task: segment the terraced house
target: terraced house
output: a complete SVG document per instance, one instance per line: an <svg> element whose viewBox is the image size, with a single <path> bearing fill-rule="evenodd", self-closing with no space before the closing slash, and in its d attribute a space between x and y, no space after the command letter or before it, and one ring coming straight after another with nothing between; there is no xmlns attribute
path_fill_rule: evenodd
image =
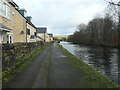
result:
<svg viewBox="0 0 120 90"><path fill-rule="evenodd" d="M5 43L9 43L22 42L26 42L26 20L18 11L19 7L16 3L11 0L1 0L0 3L0 18L1 18L0 22L2 27L1 30L1 34L2 32L1 36L1 40L0 42ZM23 33L20 32L25 32ZM7 28L7 32L6 30Z"/></svg>
<svg viewBox="0 0 120 90"><path fill-rule="evenodd" d="M22 11L19 7L14 1L10 0L1 0L0 3L0 43L9 43L24 42L36 42L35 36L36 34L36 27L32 24L31 19L31 17L27 17L26 14L28 13L24 10L22 8ZM30 31L28 31L29 29ZM28 33L30 32L30 34Z"/></svg>
<svg viewBox="0 0 120 90"><path fill-rule="evenodd" d="M27 22L27 42L36 42L37 37L36 36L36 28L31 22L31 17L27 17L28 21Z"/></svg>
<svg viewBox="0 0 120 90"><path fill-rule="evenodd" d="M41 41L50 42L50 37L52 37L48 34L47 33L47 28L45 27L40 28L36 28L36 26L32 23L31 19L33 18L31 16L27 16L27 11L24 9L19 8L19 6L12 0L0 0L0 43L9 43L26 42L32 42Z"/></svg>
<svg viewBox="0 0 120 90"><path fill-rule="evenodd" d="M26 18L26 42L36 42L36 28L34 24L33 24L31 20L33 18L31 16L27 16L27 11L24 9L20 9L18 10L21 15ZM24 33L24 32L23 31L23 33Z"/></svg>
<svg viewBox="0 0 120 90"><path fill-rule="evenodd" d="M12 19L10 13L10 8L11 10L10 5L7 1L3 0L0 0L0 43L8 43L6 42L11 43L13 42L13 26Z"/></svg>
<svg viewBox="0 0 120 90"><path fill-rule="evenodd" d="M53 34L48 34L47 31L47 27L37 27L36 31L37 29L37 41L52 42L53 40Z"/></svg>
<svg viewBox="0 0 120 90"><path fill-rule="evenodd" d="M42 41L47 42L47 28L45 27L37 27L37 41Z"/></svg>
<svg viewBox="0 0 120 90"><path fill-rule="evenodd" d="M53 40L53 34L49 33L48 36L49 34L49 41L52 42Z"/></svg>

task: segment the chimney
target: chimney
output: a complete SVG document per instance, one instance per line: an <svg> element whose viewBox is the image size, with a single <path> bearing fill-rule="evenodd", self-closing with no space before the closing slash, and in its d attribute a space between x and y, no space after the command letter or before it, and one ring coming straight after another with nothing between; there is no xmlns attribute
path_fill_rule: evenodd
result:
<svg viewBox="0 0 120 90"><path fill-rule="evenodd" d="M18 10L25 18L27 15L27 11L24 9L20 9Z"/></svg>
<svg viewBox="0 0 120 90"><path fill-rule="evenodd" d="M26 17L29 22L31 22L32 17L30 16L28 16Z"/></svg>

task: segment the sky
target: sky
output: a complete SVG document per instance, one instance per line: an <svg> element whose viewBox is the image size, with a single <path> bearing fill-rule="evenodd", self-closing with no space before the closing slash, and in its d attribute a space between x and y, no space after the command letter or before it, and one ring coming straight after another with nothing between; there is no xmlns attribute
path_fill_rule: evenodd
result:
<svg viewBox="0 0 120 90"><path fill-rule="evenodd" d="M103 0L14 0L20 8L25 8L26 11L28 16L32 16L32 20L33 24L39 27L46 27L48 28L47 32L49 33L53 33L55 35L66 35L73 34L77 29L77 25L82 24L80 23L84 23L86 24L92 19L98 15L102 16L104 11L106 7L106 2Z"/></svg>

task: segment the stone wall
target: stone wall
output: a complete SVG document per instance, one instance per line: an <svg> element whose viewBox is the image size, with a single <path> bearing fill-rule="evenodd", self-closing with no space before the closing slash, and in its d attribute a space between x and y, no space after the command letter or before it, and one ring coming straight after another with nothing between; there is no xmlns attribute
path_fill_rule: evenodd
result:
<svg viewBox="0 0 120 90"><path fill-rule="evenodd" d="M3 47L2 50L3 48L2 53L2 67L3 71L7 70L13 66L15 66L13 65L20 61L26 56L31 54L36 50L42 47L43 45L44 47L44 43L42 42L37 42L35 43L22 43L8 44L3 44L2 47Z"/></svg>

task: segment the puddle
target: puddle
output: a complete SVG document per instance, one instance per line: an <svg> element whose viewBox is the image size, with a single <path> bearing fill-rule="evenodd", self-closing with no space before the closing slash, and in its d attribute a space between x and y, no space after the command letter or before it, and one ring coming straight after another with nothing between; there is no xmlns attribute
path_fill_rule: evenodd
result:
<svg viewBox="0 0 120 90"><path fill-rule="evenodd" d="M67 56L63 55L61 55L57 57L67 58Z"/></svg>

